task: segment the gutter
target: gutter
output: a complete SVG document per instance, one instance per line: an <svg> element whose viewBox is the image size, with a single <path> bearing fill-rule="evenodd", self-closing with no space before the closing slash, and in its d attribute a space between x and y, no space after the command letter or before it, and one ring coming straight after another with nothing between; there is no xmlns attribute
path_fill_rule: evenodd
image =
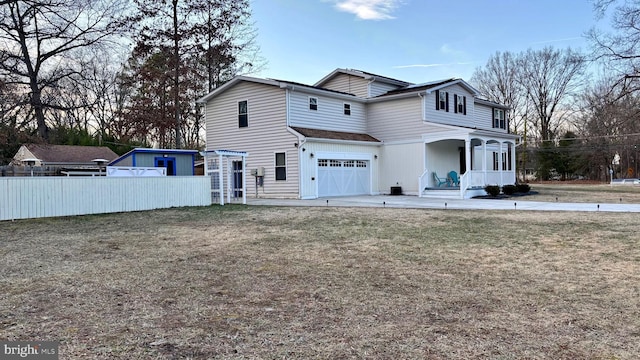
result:
<svg viewBox="0 0 640 360"><path fill-rule="evenodd" d="M377 146L381 146L385 143L381 141L379 142L366 141L350 140L331 139L321 138L306 138L306 141L310 141L324 143L339 143L353 145Z"/></svg>
<svg viewBox="0 0 640 360"><path fill-rule="evenodd" d="M306 138L301 134L292 129L289 125L289 112L288 99L287 101L287 125L286 127L287 131L298 138L297 146L298 158L298 186L299 190L298 199L302 199L303 189L303 177L302 166L303 162L302 151L303 146L306 142Z"/></svg>

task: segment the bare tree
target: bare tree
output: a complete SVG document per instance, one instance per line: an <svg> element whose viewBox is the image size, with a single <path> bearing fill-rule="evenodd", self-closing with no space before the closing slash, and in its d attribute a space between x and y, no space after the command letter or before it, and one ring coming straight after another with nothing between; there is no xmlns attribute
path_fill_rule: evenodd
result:
<svg viewBox="0 0 640 360"><path fill-rule="evenodd" d="M105 0L101 1L87 0L10 0L0 3L0 40L3 44L0 54L0 76L8 84L18 87L25 96L22 101L30 107L40 137L46 141L50 135L47 123L47 111L61 107L50 102L57 89L59 83L81 73L86 61L81 55L80 50L103 45L122 29L121 14L126 10L127 0Z"/></svg>
<svg viewBox="0 0 640 360"><path fill-rule="evenodd" d="M579 125L580 135L584 140L585 147L583 152L591 165L590 173L592 177L604 180L608 179L608 169L616 171L616 176L627 176L630 168L636 175L640 167L640 123L636 120L640 114L640 96L628 93L624 94L627 90L616 77L602 79L590 88L586 89L582 97L583 108ZM615 166L611 163L617 153L621 164Z"/></svg>
<svg viewBox="0 0 640 360"><path fill-rule="evenodd" d="M520 70L519 82L526 94L529 105L533 112L531 119L532 127L540 141L552 140L557 135L557 131L571 113L568 101L583 86L586 64L584 57L579 53L570 49L558 50L548 47L541 50L529 50L519 56L517 63Z"/></svg>
<svg viewBox="0 0 640 360"><path fill-rule="evenodd" d="M615 74L614 82L611 89L616 88L618 96L625 96L625 94L640 90L640 2L633 0L593 0L596 15L602 19L611 10L611 26L614 32L604 32L596 28L591 29L588 33L594 52L594 58L601 61L609 73Z"/></svg>
<svg viewBox="0 0 640 360"><path fill-rule="evenodd" d="M522 133L524 125L526 110L526 93L521 85L520 78L521 74L517 61L517 56L509 52L496 52L487 62L484 67L480 67L475 70L470 80L473 85L489 100L509 107L508 117L510 125L510 131L513 133Z"/></svg>

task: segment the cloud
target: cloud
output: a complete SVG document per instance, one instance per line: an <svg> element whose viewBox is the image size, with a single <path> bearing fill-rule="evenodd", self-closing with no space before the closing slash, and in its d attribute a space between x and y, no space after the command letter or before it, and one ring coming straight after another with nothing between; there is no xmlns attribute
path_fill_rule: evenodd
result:
<svg viewBox="0 0 640 360"><path fill-rule="evenodd" d="M469 65L474 64L471 62L457 62L453 63L438 63L426 64L422 64L402 65L394 66L392 67L398 69L409 68L421 68L440 67L444 66L463 65Z"/></svg>
<svg viewBox="0 0 640 360"><path fill-rule="evenodd" d="M357 18L364 20L381 20L392 19L395 17L390 14L402 3L403 0L334 0L336 8L341 11L355 14Z"/></svg>

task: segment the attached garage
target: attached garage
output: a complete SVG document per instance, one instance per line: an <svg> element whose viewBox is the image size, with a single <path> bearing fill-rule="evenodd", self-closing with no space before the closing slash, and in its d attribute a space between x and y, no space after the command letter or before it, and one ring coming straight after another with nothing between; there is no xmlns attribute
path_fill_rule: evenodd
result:
<svg viewBox="0 0 640 360"><path fill-rule="evenodd" d="M318 159L318 197L337 196L360 195L371 193L371 169L370 162L366 160L351 160L329 159Z"/></svg>

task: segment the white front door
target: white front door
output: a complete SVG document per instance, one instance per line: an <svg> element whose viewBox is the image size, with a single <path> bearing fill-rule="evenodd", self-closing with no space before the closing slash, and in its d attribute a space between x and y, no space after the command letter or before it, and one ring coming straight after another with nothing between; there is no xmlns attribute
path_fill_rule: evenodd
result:
<svg viewBox="0 0 640 360"><path fill-rule="evenodd" d="M325 159L318 159L318 197L370 194L370 182L371 174L369 161L361 160L347 160Z"/></svg>

